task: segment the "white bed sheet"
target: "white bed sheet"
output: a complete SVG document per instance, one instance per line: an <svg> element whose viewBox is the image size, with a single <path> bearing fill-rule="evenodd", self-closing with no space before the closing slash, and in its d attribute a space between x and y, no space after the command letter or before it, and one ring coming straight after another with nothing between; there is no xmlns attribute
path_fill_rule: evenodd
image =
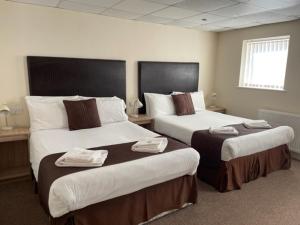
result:
<svg viewBox="0 0 300 225"><path fill-rule="evenodd" d="M164 134L177 139L191 146L191 141L193 133L198 130L206 130L212 127L217 127L243 123L250 120L245 118L233 116L206 110L196 112L196 114L183 116L171 115L155 117L154 122L154 131ZM255 133L238 137L229 138L225 140L222 147L221 158L224 161L228 161L232 159L260 152L284 144L286 144L292 141L294 137L294 133L292 128L287 126L281 126L276 128L267 130L257 133Z"/></svg>
<svg viewBox="0 0 300 225"><path fill-rule="evenodd" d="M36 179L38 179L38 170L40 161L46 156L52 154L61 152L65 152L71 150L75 147L90 148L109 145L125 143L132 142L145 137L155 137L159 135L134 124L128 121L123 121L125 122L120 122L108 124L97 128L69 131L69 129L59 129L43 130L35 131L31 133L30 142L30 160L34 174Z"/></svg>
<svg viewBox="0 0 300 225"><path fill-rule="evenodd" d="M197 151L191 148L186 148L162 154L153 154L153 156L114 165L97 168L67 175L55 180L51 186L49 196L49 206L50 214L54 217L59 217L67 213L87 206L93 204L120 196L131 193L144 188L186 175L194 175L196 172L200 157ZM67 151L75 147L89 148L117 144L126 143L139 140L146 137L154 137L159 135L134 124L125 120L124 122L109 124L99 128L71 131L64 129L35 131L31 134L30 141L30 156L33 170L36 178L38 177L38 170L39 164L42 158L50 154Z"/></svg>

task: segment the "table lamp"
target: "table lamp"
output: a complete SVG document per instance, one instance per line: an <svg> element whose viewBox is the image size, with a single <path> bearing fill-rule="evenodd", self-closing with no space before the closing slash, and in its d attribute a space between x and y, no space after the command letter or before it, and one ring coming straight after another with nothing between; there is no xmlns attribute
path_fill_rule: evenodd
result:
<svg viewBox="0 0 300 225"><path fill-rule="evenodd" d="M7 115L11 112L10 111L9 107L5 104L1 105L0 106L0 114L4 114L5 120L5 126L1 127L2 130L11 130L12 128L13 127L9 126L8 125Z"/></svg>
<svg viewBox="0 0 300 225"><path fill-rule="evenodd" d="M143 105L141 101L137 98L137 99L134 100L131 105L132 105L133 111L134 112L130 115L133 117L138 117L138 114L134 113L140 108L144 106Z"/></svg>
<svg viewBox="0 0 300 225"><path fill-rule="evenodd" d="M216 103L217 93L212 93L211 96L211 103L210 108L216 108Z"/></svg>

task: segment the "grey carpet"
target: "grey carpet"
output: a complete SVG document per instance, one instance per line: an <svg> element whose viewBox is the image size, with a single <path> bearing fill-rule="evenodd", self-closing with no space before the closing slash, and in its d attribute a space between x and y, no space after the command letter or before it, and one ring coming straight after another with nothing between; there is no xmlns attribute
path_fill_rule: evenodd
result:
<svg viewBox="0 0 300 225"><path fill-rule="evenodd" d="M151 225L300 225L300 161L293 161L291 170L278 171L271 174L266 178L262 178L244 185L243 189L226 193L218 193L210 186L200 182L199 193L199 200L198 204L179 211L159 219L151 223ZM47 221L47 217L39 205L38 198L33 192L31 181L22 181L24 182L13 183L0 185L0 225L48 225Z"/></svg>

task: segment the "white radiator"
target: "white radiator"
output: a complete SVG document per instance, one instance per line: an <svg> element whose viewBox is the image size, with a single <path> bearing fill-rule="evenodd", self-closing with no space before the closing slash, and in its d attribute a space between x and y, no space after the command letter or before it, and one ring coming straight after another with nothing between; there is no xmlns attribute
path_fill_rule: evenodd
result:
<svg viewBox="0 0 300 225"><path fill-rule="evenodd" d="M258 112L258 117L259 119L263 119L271 123L273 123L277 125L286 125L291 127L294 129L295 137L293 141L289 145L290 150L297 153L300 153L300 115L285 112L273 111L274 110L259 109Z"/></svg>

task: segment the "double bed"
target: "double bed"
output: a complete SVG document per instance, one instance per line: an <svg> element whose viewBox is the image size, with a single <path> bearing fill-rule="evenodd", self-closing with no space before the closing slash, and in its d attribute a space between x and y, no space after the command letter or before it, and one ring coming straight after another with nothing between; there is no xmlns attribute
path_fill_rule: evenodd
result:
<svg viewBox="0 0 300 225"><path fill-rule="evenodd" d="M198 93L199 63L144 62L139 62L139 97L146 107L141 109L141 113L146 113L153 117L154 121L154 131L159 133L176 139L196 149L200 154L200 164L198 168L198 177L204 181L212 185L221 192L242 188L242 184L263 176L273 171L290 168L291 159L289 150L287 145L293 138L294 134L292 128L286 126L274 127L271 129L247 129L242 124L252 120L248 119L205 110L205 106L196 110L195 114L181 116L175 115L172 103L171 93L181 92ZM212 134L208 131L212 127L223 127L226 126L233 126L239 131L239 135L220 135ZM197 98L203 98L203 95L196 94Z"/></svg>
<svg viewBox="0 0 300 225"><path fill-rule="evenodd" d="M131 146L139 140L146 138L153 138L159 135L130 122L126 118L118 121L103 123L101 127L71 131L65 127L46 129L38 129L31 127L30 146L30 159L34 177L38 185L38 192L42 206L48 215L51 224L60 225L101 225L139 224L170 210L178 209L187 204L196 203L197 199L197 182L196 173L199 161L199 155L197 151L182 143L169 139L167 149L162 153L156 154L135 152L131 151ZM64 100L64 96L72 96L72 100L86 98L74 95L92 96L98 99L105 97L117 96L119 100L125 98L125 62L116 60L75 59L65 58L37 57L28 57L28 63L30 94L34 96L58 96ZM108 150L108 156L103 166L95 168L56 167L54 162L66 152L74 148L78 147L95 150L102 149ZM33 118L30 112L31 121L42 122L37 118ZM37 101L42 101L46 98L53 99L49 97L38 97ZM108 122L110 118L106 118Z"/></svg>

